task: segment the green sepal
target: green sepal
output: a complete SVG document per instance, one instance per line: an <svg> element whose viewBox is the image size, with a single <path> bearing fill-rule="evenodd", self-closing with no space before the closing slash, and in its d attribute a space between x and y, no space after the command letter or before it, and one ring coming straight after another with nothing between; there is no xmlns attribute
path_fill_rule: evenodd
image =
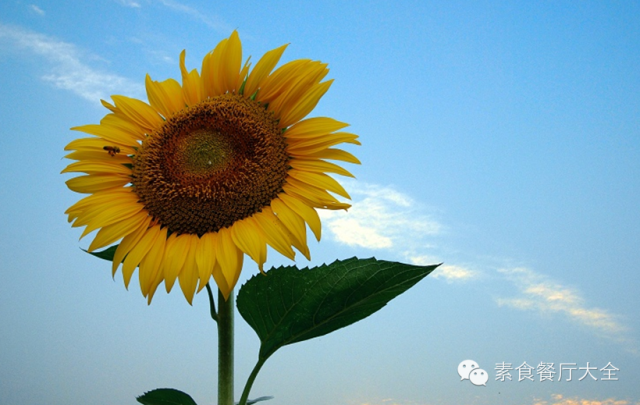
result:
<svg viewBox="0 0 640 405"><path fill-rule="evenodd" d="M241 315L257 334L261 342L259 359L265 360L282 346L318 337L355 323L374 313L386 305L389 301L407 290L429 274L440 265L418 266L379 260L374 258L366 259L351 258L310 269L305 268L300 270L293 266L283 266L269 270L266 275L256 274L242 286L237 296L237 306Z"/></svg>
<svg viewBox="0 0 640 405"><path fill-rule="evenodd" d="M99 252L89 252L88 250L82 249L84 251L96 257L109 261L113 261L115 253L119 245L115 245Z"/></svg>
<svg viewBox="0 0 640 405"><path fill-rule="evenodd" d="M197 405L191 396L181 391L167 388L157 389L148 392L136 398L137 401L145 405Z"/></svg>
<svg viewBox="0 0 640 405"><path fill-rule="evenodd" d="M238 92L239 95L243 95L245 86L248 78L248 74L243 81Z"/></svg>

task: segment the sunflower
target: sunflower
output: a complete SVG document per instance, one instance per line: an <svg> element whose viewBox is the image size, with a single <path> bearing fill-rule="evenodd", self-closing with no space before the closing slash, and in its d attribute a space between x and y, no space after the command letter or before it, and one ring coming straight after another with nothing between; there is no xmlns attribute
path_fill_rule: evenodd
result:
<svg viewBox="0 0 640 405"><path fill-rule="evenodd" d="M334 146L343 143L359 144L356 134L338 131L348 125L331 118L306 118L331 85L332 80L322 81L328 72L326 64L305 59L291 61L274 70L287 45L269 51L250 69L249 58L242 66L242 46L238 35L235 31L204 57L201 72L185 68L185 50L180 54L181 84L172 79L159 82L146 77L147 102L123 96L112 96L113 104L102 100L102 104L110 111L98 124L71 128L92 135L71 141L64 150L74 151L65 156L74 161L61 172L77 172L85 174L65 182L71 190L88 195L65 211L73 227L85 227L81 237L98 230L88 250L93 251L119 242L114 254L112 268L114 277L121 264L126 288L137 267L142 294L150 301L162 281L169 293L177 280L188 302L213 278L226 299L237 282L245 254L255 261L262 272L267 256L267 245L293 261L295 254L293 247L309 259L306 230L307 224L318 241L321 236L321 224L316 209L347 209L349 205L339 201L334 195L350 198L342 186L326 173L352 176L347 170L326 160L360 163L353 155Z"/></svg>

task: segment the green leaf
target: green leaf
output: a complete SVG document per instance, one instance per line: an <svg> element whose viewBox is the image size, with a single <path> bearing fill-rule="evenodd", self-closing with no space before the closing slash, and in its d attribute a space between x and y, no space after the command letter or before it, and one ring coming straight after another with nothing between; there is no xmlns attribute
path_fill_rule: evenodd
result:
<svg viewBox="0 0 640 405"><path fill-rule="evenodd" d="M261 341L260 358L266 359L282 346L324 335L363 319L385 306L389 301L407 290L434 270L439 265L417 266L374 259L362 259L352 258L315 268L298 270L295 266L273 268L264 275L257 274L244 284L238 293L237 304L240 314L256 332Z"/></svg>
<svg viewBox="0 0 640 405"><path fill-rule="evenodd" d="M82 250L94 256L105 260L112 261L113 261L114 256L116 251L119 245L115 245L108 248L102 251L98 252L88 252L87 250L83 249Z"/></svg>
<svg viewBox="0 0 640 405"><path fill-rule="evenodd" d="M147 392L141 396L137 397L137 401L145 405L197 405L195 401L187 394L181 391L173 389L163 388L165 389L157 389Z"/></svg>
<svg viewBox="0 0 640 405"><path fill-rule="evenodd" d="M272 396L263 396L255 399L251 399L247 400L247 405L252 405L258 402L269 400L275 398ZM238 404L239 404L239 402L235 403Z"/></svg>

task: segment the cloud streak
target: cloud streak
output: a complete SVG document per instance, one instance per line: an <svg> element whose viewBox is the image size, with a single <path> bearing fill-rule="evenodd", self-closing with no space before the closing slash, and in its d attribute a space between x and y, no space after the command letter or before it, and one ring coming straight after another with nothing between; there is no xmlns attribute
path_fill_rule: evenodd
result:
<svg viewBox="0 0 640 405"><path fill-rule="evenodd" d="M620 323L617 316L603 309L588 306L579 291L562 285L546 276L537 273L529 269L520 267L521 268L502 269L498 271L519 290L520 296L508 298L497 298L496 301L499 306L504 306L526 311L536 311L547 314L560 314L577 323L592 329L602 336L623 343L630 343L626 336L627 328Z"/></svg>
<svg viewBox="0 0 640 405"><path fill-rule="evenodd" d="M141 4L133 0L117 0L118 2L119 3L127 7L134 8L141 8Z"/></svg>
<svg viewBox="0 0 640 405"><path fill-rule="evenodd" d="M113 94L123 94L135 97L141 97L145 94L143 86L126 78L91 67L82 60L89 59L89 55L85 55L73 44L61 41L45 35L17 27L0 24L0 41L7 41L10 46L20 51L25 50L36 56L43 58L47 63L46 67L48 72L40 77L58 88L70 91L83 98L98 104L100 99L106 99Z"/></svg>
<svg viewBox="0 0 640 405"><path fill-rule="evenodd" d="M45 11L36 5L32 4L28 6L32 11L41 16L43 16L45 15Z"/></svg>
<svg viewBox="0 0 640 405"><path fill-rule="evenodd" d="M629 400L619 400L615 398L609 398L601 400L593 399L588 399L575 397L567 398L560 394L553 394L550 401L542 400L534 400L533 405L639 405L640 401L633 402Z"/></svg>
<svg viewBox="0 0 640 405"><path fill-rule="evenodd" d="M195 20L199 21L212 28L227 35L232 31L232 27L231 27L219 18L207 15L196 9L174 0L159 0L159 3L168 8L186 15Z"/></svg>

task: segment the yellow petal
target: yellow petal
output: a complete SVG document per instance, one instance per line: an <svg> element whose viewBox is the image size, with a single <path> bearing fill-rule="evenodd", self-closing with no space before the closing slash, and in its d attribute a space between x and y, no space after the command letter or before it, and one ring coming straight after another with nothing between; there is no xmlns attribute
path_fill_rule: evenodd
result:
<svg viewBox="0 0 640 405"><path fill-rule="evenodd" d="M264 80L271 72L277 64L288 44L287 44L267 52L258 62L248 77L244 90L244 95L251 97L258 89Z"/></svg>
<svg viewBox="0 0 640 405"><path fill-rule="evenodd" d="M323 150L340 143L348 143L360 145L360 141L357 141L358 135L345 132L337 132L312 138L300 139L288 138L287 141L288 145L286 150L292 153L304 151L307 154L311 154Z"/></svg>
<svg viewBox="0 0 640 405"><path fill-rule="evenodd" d="M116 146L120 148L121 154L126 155L131 155L135 153L135 149L132 147L122 143L109 142L103 138L93 137L88 138L80 138L73 141L68 144L63 150L92 151L101 151L105 153L104 146ZM134 142L136 145L138 144Z"/></svg>
<svg viewBox="0 0 640 405"><path fill-rule="evenodd" d="M185 265L186 257L189 251L190 239L190 235L184 234L177 236L173 233L167 241L165 257L163 268L166 291L170 292L176 279L183 269Z"/></svg>
<svg viewBox="0 0 640 405"><path fill-rule="evenodd" d="M159 283L162 278L158 279L159 274L162 276L161 266L163 262L167 237L167 227L160 229L160 225L157 225L150 230L158 233L156 238L149 251L141 261L139 265L139 279L141 290L144 297L148 296L153 286L157 287L157 283Z"/></svg>
<svg viewBox="0 0 640 405"><path fill-rule="evenodd" d="M125 257L136 245L145 234L151 221L151 217L147 217L139 227L134 231L125 236L119 245L115 252L112 264L112 276L115 276L118 267L122 262Z"/></svg>
<svg viewBox="0 0 640 405"><path fill-rule="evenodd" d="M159 272L158 270L154 279L150 285L147 297L148 305L150 305L150 304L157 289L157 288L163 280L164 278L164 274L162 270L162 263L160 266ZM165 249L166 249L166 242L165 244ZM166 250L165 250L165 254L166 254Z"/></svg>
<svg viewBox="0 0 640 405"><path fill-rule="evenodd" d="M81 238L85 236L89 233L99 228L108 226L132 217L139 213L143 210L143 205L138 203L130 204L125 203L120 205L107 208L95 215L87 218L88 220L86 227L82 234ZM82 224L78 225L76 220L75 226L82 226Z"/></svg>
<svg viewBox="0 0 640 405"><path fill-rule="evenodd" d="M327 64L323 64L317 61L314 61L302 66L297 72L295 76L283 89L282 93L276 98L271 101L269 105L269 110L273 111L279 117L288 111L294 106L299 103L306 93L310 91L328 73Z"/></svg>
<svg viewBox="0 0 640 405"><path fill-rule="evenodd" d="M294 195L303 201L308 205L317 208L325 208L330 205L339 201L325 190L322 190L304 183L297 181L289 176L286 184L283 185L283 190L289 195Z"/></svg>
<svg viewBox="0 0 640 405"><path fill-rule="evenodd" d="M306 228L304 220L279 199L275 199L271 202L271 206L281 223L285 226L290 233L293 246L305 256L310 261L310 252L307 244L306 233Z"/></svg>
<svg viewBox="0 0 640 405"><path fill-rule="evenodd" d="M222 271L220 263L216 261L213 271L212 275L217 284L218 288L223 295L226 301L228 299L231 292L233 288L229 286L225 277Z"/></svg>
<svg viewBox="0 0 640 405"><path fill-rule="evenodd" d="M336 119L325 117L313 117L300 121L288 128L285 133L285 137L290 138L304 138L313 137L330 133L339 130L348 126L349 124L335 120Z"/></svg>
<svg viewBox="0 0 640 405"><path fill-rule="evenodd" d="M270 207L264 207L261 213L258 213L252 216L260 226L267 240L267 243L280 253L292 260L295 258L295 253L291 247L291 241L289 237L289 233L283 225L274 214Z"/></svg>
<svg viewBox="0 0 640 405"><path fill-rule="evenodd" d="M358 164L362 164L355 156L350 153L343 150L330 148L328 149L321 150L317 152L308 153L304 150L297 151L293 151L287 152L291 155L297 158L307 158L324 159L344 161L349 163Z"/></svg>
<svg viewBox="0 0 640 405"><path fill-rule="evenodd" d="M205 97L214 97L222 94L227 90L224 90L224 83L219 76L221 61L223 52L228 41L228 39L224 39L209 53L204 57L201 71Z"/></svg>
<svg viewBox="0 0 640 405"><path fill-rule="evenodd" d="M311 62L309 59L300 59L289 62L283 65L266 78L257 95L256 100L263 103L269 103L285 91L297 78L297 72Z"/></svg>
<svg viewBox="0 0 640 405"><path fill-rule="evenodd" d="M196 261L196 252L198 243L198 239L197 235L184 235L188 237L188 250L186 253L185 263L183 268L178 277L180 286L183 294L191 306L193 298L198 282L198 271Z"/></svg>
<svg viewBox="0 0 640 405"><path fill-rule="evenodd" d="M221 68L219 72L219 77L221 82L224 83L225 90L229 92L236 91L236 92L240 89L235 87L237 85L242 61L242 48L238 33L234 30L226 43L222 58Z"/></svg>
<svg viewBox="0 0 640 405"><path fill-rule="evenodd" d="M121 131L128 134L132 137L139 141L144 140L147 130L139 125L135 122L131 121L124 113L116 109L116 113L108 114L100 120L100 125L116 128ZM136 146L137 142L131 145Z"/></svg>
<svg viewBox="0 0 640 405"><path fill-rule="evenodd" d="M314 234L317 240L320 241L321 237L321 221L316 211L311 207L305 204L298 199L285 193L281 193L277 197L284 202L288 207L305 220Z"/></svg>
<svg viewBox="0 0 640 405"><path fill-rule="evenodd" d="M77 227L91 224L93 226L97 222L103 223L97 227L105 226L130 216L142 210L144 206L138 202L137 197L134 193L124 194L121 198L99 205L90 205L77 215L77 219L72 226Z"/></svg>
<svg viewBox="0 0 640 405"><path fill-rule="evenodd" d="M183 98L182 89L179 83L173 79L169 79L162 82L153 81L147 73L145 81L147 96L151 105L155 109L166 118L170 116L174 113L184 108L185 103Z"/></svg>
<svg viewBox="0 0 640 405"><path fill-rule="evenodd" d="M236 283L242 269L243 259L243 253L234 243L229 229L223 228L218 231L216 254L217 254L216 260L220 265L222 273L231 291Z"/></svg>
<svg viewBox="0 0 640 405"><path fill-rule="evenodd" d="M258 265L261 272L263 271L263 265L267 257L267 252L265 238L254 218L249 217L233 224L231 228L231 235L233 240L237 247L252 258Z"/></svg>
<svg viewBox="0 0 640 405"><path fill-rule="evenodd" d="M116 188L95 193L82 199L74 204L64 212L75 218L77 214L94 205L100 205L106 202L114 201L127 196L133 190L130 188ZM70 218L71 221L74 218Z"/></svg>
<svg viewBox="0 0 640 405"><path fill-rule="evenodd" d="M88 162L83 161L72 163L65 168L61 173L76 172L80 172L90 174L120 174L131 175L132 172L130 168L119 163L101 162Z"/></svg>
<svg viewBox="0 0 640 405"><path fill-rule="evenodd" d="M344 188L334 179L326 174L320 173L306 172L293 169L288 171L288 175L298 180L313 186L327 190L349 199L351 198Z"/></svg>
<svg viewBox="0 0 640 405"><path fill-rule="evenodd" d="M111 244L133 232L141 226L143 222L147 219L148 214L144 211L124 220L101 228L87 250L91 252Z"/></svg>
<svg viewBox="0 0 640 405"><path fill-rule="evenodd" d="M157 128L163 123L163 120L153 108L147 104L137 99L131 98L124 96L114 95L112 98L116 104L116 108L129 118L130 120L138 125L149 133L153 132Z"/></svg>
<svg viewBox="0 0 640 405"><path fill-rule="evenodd" d="M303 98L290 109L283 112L280 116L280 121L279 125L282 129L299 121L315 108L321 97L326 93L333 82L333 79L315 85L310 91L305 94Z"/></svg>
<svg viewBox="0 0 640 405"><path fill-rule="evenodd" d="M119 147L110 145L105 142L100 150L84 151L78 151L67 154L64 157L68 159L82 161L89 161L123 164L132 164L133 162L132 158L123 153ZM108 147L112 149L104 149ZM114 147L119 148L114 150Z"/></svg>
<svg viewBox="0 0 640 405"><path fill-rule="evenodd" d="M101 100L101 104L106 108L113 112L114 114L118 112L118 109L113 105L106 101L102 99Z"/></svg>
<svg viewBox="0 0 640 405"><path fill-rule="evenodd" d="M98 136L104 140L102 146L112 146L112 144L125 145L137 144L138 138L127 132L112 126L100 124L98 125L93 124L91 125L85 125L71 128L71 130L83 132Z"/></svg>
<svg viewBox="0 0 640 405"><path fill-rule="evenodd" d="M215 253L217 233L210 232L203 235L199 240L196 252L196 261L200 282L198 289L198 292L203 289L211 278L216 261L216 251Z"/></svg>
<svg viewBox="0 0 640 405"><path fill-rule="evenodd" d="M65 183L70 190L80 193L94 193L105 190L122 187L131 182L131 178L129 176L121 175L110 175L97 174L95 175L88 175L76 177L69 180Z"/></svg>
<svg viewBox="0 0 640 405"><path fill-rule="evenodd" d="M157 238L159 233L159 226L157 226L147 229L140 241L135 245L127 255L123 263L122 272L125 285L127 289L133 272L140 262L150 250L153 244Z"/></svg>
<svg viewBox="0 0 640 405"><path fill-rule="evenodd" d="M349 172L340 166L332 163L320 160L311 160L297 159L293 159L288 162L291 167L300 171L306 171L311 172L322 173L326 172L339 174L345 176L351 177L355 177Z"/></svg>
<svg viewBox="0 0 640 405"><path fill-rule="evenodd" d="M87 226L81 237L81 238L90 232L100 227L109 225L132 216L143 209L143 205L134 200L120 199L103 206L91 206L77 214L77 218L72 225L74 227Z"/></svg>
<svg viewBox="0 0 640 405"><path fill-rule="evenodd" d="M184 102L189 106L197 104L204 99L204 89L202 81L196 69L194 69L190 72L187 71L185 64L185 59L186 53L184 49L180 55L180 66L182 77L182 90Z"/></svg>

